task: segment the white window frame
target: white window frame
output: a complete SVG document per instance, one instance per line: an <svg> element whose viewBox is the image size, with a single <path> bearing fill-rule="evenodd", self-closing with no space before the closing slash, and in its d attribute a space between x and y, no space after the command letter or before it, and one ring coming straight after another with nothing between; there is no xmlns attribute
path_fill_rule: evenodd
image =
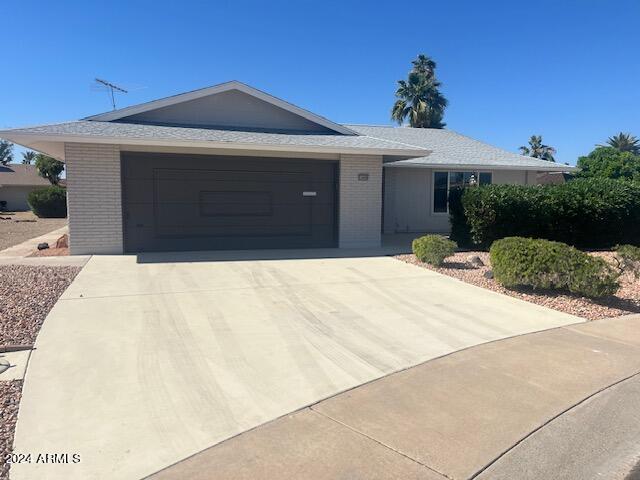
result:
<svg viewBox="0 0 640 480"><path fill-rule="evenodd" d="M471 173L476 175L477 182L480 182L480 173L487 173L491 174L491 184L493 184L493 171L489 170L437 170L434 169L432 172L431 181L431 214L438 216L445 215L449 215L449 204L448 200L450 191L450 181L451 173ZM447 191L446 212L435 212L435 177L436 173L447 173Z"/></svg>

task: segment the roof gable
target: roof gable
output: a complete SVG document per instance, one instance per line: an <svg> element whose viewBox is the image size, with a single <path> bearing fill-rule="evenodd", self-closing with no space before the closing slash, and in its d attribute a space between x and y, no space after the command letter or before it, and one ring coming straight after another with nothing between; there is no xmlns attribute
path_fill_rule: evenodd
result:
<svg viewBox="0 0 640 480"><path fill-rule="evenodd" d="M357 133L343 126L239 82L234 81L215 86L109 112L88 117L84 120L119 122L159 125L187 126L280 132L291 132L357 135Z"/></svg>

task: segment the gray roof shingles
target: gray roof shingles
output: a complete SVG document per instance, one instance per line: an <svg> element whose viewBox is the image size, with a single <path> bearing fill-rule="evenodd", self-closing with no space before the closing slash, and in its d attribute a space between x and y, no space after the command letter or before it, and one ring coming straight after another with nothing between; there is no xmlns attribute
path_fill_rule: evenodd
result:
<svg viewBox="0 0 640 480"><path fill-rule="evenodd" d="M427 148L433 152L427 156L393 162L393 165L423 166L458 165L485 167L513 167L538 169L543 170L550 169L554 170L563 169L572 171L571 167L513 153L473 139L447 129L428 129L405 127L354 125L346 125L347 127L359 133L387 140L395 141Z"/></svg>
<svg viewBox="0 0 640 480"><path fill-rule="evenodd" d="M65 123L46 125L20 129L12 129L11 134L82 136L88 136L129 139L152 139L187 141L203 141L245 144L276 145L347 148L362 149L400 150L413 151L426 149L393 141L373 137L366 135L298 134L272 133L222 129L167 126L115 122L87 121L76 121Z"/></svg>

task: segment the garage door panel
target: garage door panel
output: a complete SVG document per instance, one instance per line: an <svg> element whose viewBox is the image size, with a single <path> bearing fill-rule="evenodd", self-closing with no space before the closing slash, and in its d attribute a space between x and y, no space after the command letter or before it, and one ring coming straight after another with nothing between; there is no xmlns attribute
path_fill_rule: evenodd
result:
<svg viewBox="0 0 640 480"><path fill-rule="evenodd" d="M141 154L123 153L126 250L130 251L179 250L241 248L295 248L336 246L336 162L263 158L182 156L159 154Z"/></svg>

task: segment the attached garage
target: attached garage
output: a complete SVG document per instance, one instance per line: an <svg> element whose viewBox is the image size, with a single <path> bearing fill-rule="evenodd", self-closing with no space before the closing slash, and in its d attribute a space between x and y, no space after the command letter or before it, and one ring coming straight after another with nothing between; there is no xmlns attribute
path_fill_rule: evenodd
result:
<svg viewBox="0 0 640 480"><path fill-rule="evenodd" d="M337 162L325 160L167 154L153 153L121 152L123 191L123 207L124 247L126 252L237 249L337 247Z"/></svg>

